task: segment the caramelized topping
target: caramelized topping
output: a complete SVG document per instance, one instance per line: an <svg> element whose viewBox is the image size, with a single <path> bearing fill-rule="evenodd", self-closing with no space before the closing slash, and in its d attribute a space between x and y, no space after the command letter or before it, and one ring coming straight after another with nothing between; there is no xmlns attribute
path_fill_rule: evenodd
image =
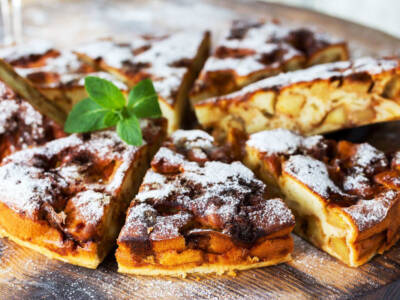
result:
<svg viewBox="0 0 400 300"><path fill-rule="evenodd" d="M395 154L390 168L389 157L369 144L354 144L344 141L337 142L323 139L322 136L304 137L283 129L279 129L252 134L247 142L247 146L258 151L260 158L275 161L283 161L282 170L305 185L314 193L318 194L325 202L341 206L364 229L371 226L384 218L392 202L400 196L400 171L395 168L397 156ZM279 172L276 176L280 176Z"/></svg>
<svg viewBox="0 0 400 300"><path fill-rule="evenodd" d="M100 238L106 221L104 215L113 202L119 201L121 187L127 171L131 168L133 162L141 148L128 145L121 141L115 131L102 131L94 133L81 135L73 135L50 142L40 147L20 151L6 158L0 168L0 198L3 203L18 213L34 220L46 220L50 225L59 229L68 237L72 237L77 241L84 242ZM157 121L142 120L141 125L145 132L150 132L149 127L153 127L153 135L157 134ZM147 135L143 138L151 140L153 137Z"/></svg>
<svg viewBox="0 0 400 300"><path fill-rule="evenodd" d="M293 216L283 202L279 199L268 199L265 185L260 181L256 179L252 172L239 162L224 163L218 159L225 152L225 160L230 161L225 149L215 146L212 137L202 131L196 130L189 131L177 130L158 152L152 162L152 169L147 172L139 192L130 209L125 226L120 235L120 241L138 243L142 246L133 245L134 248L149 251L151 242L157 240L167 240L183 237L193 236L193 231L205 229L232 238L234 242L247 247L253 245L258 238L267 235L294 224Z"/></svg>

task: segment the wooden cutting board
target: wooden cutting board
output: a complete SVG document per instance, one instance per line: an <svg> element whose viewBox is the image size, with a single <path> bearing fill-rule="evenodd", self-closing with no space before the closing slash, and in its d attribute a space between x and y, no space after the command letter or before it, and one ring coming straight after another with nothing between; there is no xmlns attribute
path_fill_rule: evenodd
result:
<svg viewBox="0 0 400 300"><path fill-rule="evenodd" d="M400 244L382 256L378 256L369 263L359 268L349 268L328 255L316 249L295 235L295 249L292 262L266 268L241 272L236 277L224 276L192 276L182 279L129 276L117 273L117 266L112 252L97 270L91 270L48 259L43 256L5 240L0 239L0 299L229 299L305 299L316 298L343 299L364 297L368 299L400 299ZM400 54L400 41L381 32L341 20L301 9L259 2L225 1L119 1L108 2L98 1L43 1L26 2L24 10L25 30L27 36L53 40L60 46L69 47L74 44L99 37L110 36L127 39L135 33L166 32L179 30L212 29L215 38L228 27L231 20L236 18L279 18L285 23L300 25L310 25L348 40L354 56L369 55L378 56ZM343 131L333 134L332 138L343 138L358 142L367 141L385 150L400 148L400 122Z"/></svg>

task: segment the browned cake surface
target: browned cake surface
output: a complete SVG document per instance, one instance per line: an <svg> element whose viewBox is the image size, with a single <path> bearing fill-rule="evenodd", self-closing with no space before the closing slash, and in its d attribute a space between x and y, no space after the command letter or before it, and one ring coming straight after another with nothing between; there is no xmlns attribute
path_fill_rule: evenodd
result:
<svg viewBox="0 0 400 300"><path fill-rule="evenodd" d="M90 43L77 48L76 52L80 58L102 69L115 75L130 86L134 85L146 78L151 78L158 94L163 115L168 119L169 132L178 129L182 115L185 110L188 91L208 55L210 34L206 32L183 32L164 36L151 36L135 37L132 42L122 43L110 40L102 40Z"/></svg>
<svg viewBox="0 0 400 300"><path fill-rule="evenodd" d="M84 87L84 78L89 75L100 77L111 81L121 89L126 90L127 86L112 75L98 70L92 66L79 60L77 56L70 51L66 50L61 51L54 48L49 42L36 40L26 44L10 47L0 48L0 57L13 66L18 74L33 83L43 93L49 98L57 102L64 110L69 111L75 103L87 97Z"/></svg>
<svg viewBox="0 0 400 300"><path fill-rule="evenodd" d="M218 44L213 54L207 61L191 93L191 99L195 102L210 97L227 94L253 82L278 73L296 69L315 64L348 59L347 47L345 42L317 32L307 28L301 28L293 29L283 26L277 22L234 21L228 34Z"/></svg>
<svg viewBox="0 0 400 300"><path fill-rule="evenodd" d="M400 238L400 222L398 218L400 210L400 184L399 153L387 155L367 143L355 144L345 141L326 140L321 136L304 137L283 129L265 131L251 135L246 145L247 151L246 162L253 168L268 182L279 185L286 197L290 206L298 216L296 231L316 245L350 265L356 266L366 262L376 254L389 249Z"/></svg>
<svg viewBox="0 0 400 300"><path fill-rule="evenodd" d="M54 139L65 136L65 135L61 127L42 115L37 111L27 102L17 95L6 85L0 81L0 161L6 156L18 150L43 144Z"/></svg>
<svg viewBox="0 0 400 300"><path fill-rule="evenodd" d="M13 66L20 75L28 79L40 88L70 88L79 86L82 87L84 77L90 75L104 78L112 81L122 89L126 89L125 85L110 74L103 72L97 72L94 67L79 60L77 56L68 50L61 51L54 48L49 42L43 41L33 41L30 43L18 46L10 47L0 48L0 57Z"/></svg>
<svg viewBox="0 0 400 300"><path fill-rule="evenodd" d="M140 191L131 204L125 224L118 239L117 261L121 272L149 275L156 274L182 276L190 272L209 273L213 272L222 273L234 270L251 268L273 264L288 260L293 247L290 233L294 225L294 218L281 199L268 197L265 185L254 176L252 172L239 162L232 162L228 150L215 145L211 136L204 132L197 130L187 131L179 130L173 134L170 140L161 148L152 161L152 169L148 171L141 186Z"/></svg>
<svg viewBox="0 0 400 300"><path fill-rule="evenodd" d="M400 106L398 101L400 97L400 65L398 59L375 59L366 57L350 61L323 64L306 69L285 73L259 81L229 95L212 98L198 102L195 106L196 114L200 124L206 128L212 128L218 133L226 134L232 128L236 128L249 134L267 129L282 128L299 131L300 133L308 135L379 122L400 119Z"/></svg>
<svg viewBox="0 0 400 300"><path fill-rule="evenodd" d="M50 142L40 147L20 151L6 158L0 167L0 233L22 245L29 247L48 256L83 266L94 268L99 264L112 246L121 227L125 210L138 187L150 157L156 150L165 133L165 120L142 120L141 125L146 143L140 147L129 146L119 139L115 131L103 131L90 134L73 135Z"/></svg>

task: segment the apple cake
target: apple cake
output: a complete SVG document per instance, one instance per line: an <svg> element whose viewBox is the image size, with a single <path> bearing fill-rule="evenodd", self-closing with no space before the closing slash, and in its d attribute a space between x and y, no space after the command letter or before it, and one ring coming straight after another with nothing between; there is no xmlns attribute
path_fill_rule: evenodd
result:
<svg viewBox="0 0 400 300"><path fill-rule="evenodd" d="M80 135L75 134L49 142L41 146L17 152L5 158L0 166L0 236L6 237L20 245L30 248L51 258L90 268L96 268L114 244L124 220L124 215L132 198L137 191L152 156L157 150L166 132L166 119L143 119L141 123L145 143L139 147L127 145L118 137L116 131L102 131Z"/></svg>
<svg viewBox="0 0 400 300"><path fill-rule="evenodd" d="M206 63L190 94L192 102L195 103L201 100L230 93L258 80L279 73L297 69L316 64L325 63L348 59L348 50L345 42L307 28L291 28L283 26L277 22L268 22L239 20L234 21L230 30L219 43L215 50Z"/></svg>
<svg viewBox="0 0 400 300"><path fill-rule="evenodd" d="M293 242L290 234L294 226L294 217L282 200L270 196L268 189L251 171L238 161L232 161L228 148L216 146L211 136L201 130L177 130L163 145L157 153L151 163L152 168L148 170L138 193L130 205L125 224L118 238L117 260L120 272L144 275L159 275L184 276L188 273L222 273L271 265L289 260L293 247Z"/></svg>
<svg viewBox="0 0 400 300"><path fill-rule="evenodd" d="M233 128L251 134L259 131L280 128L295 130L304 135L316 134L373 123L400 119L400 65L398 59L384 59L360 58L353 61L339 62L324 64L301 70L285 73L259 81L229 95L207 99L195 104L195 111L200 124L205 128L214 130L215 134L224 136Z"/></svg>
<svg viewBox="0 0 400 300"><path fill-rule="evenodd" d="M326 140L320 135L305 137L284 129L276 129L252 134L246 143L246 152L245 163L268 184L278 186L296 217L295 232L326 252L352 267L360 266L368 261L375 255L391 248L400 237L400 151L393 155L388 155L366 143L356 144L345 141Z"/></svg>
<svg viewBox="0 0 400 300"><path fill-rule="evenodd" d="M49 42L34 40L27 44L10 47L0 48L0 58L11 65L20 76L29 80L43 95L57 103L65 112L69 112L76 103L88 96L84 87L84 78L89 75L98 77L109 80L118 86L121 90L126 91L127 87L124 83L120 81L114 76L106 72L98 71L92 66L79 60L76 54L67 50L60 51L51 46Z"/></svg>
<svg viewBox="0 0 400 300"><path fill-rule="evenodd" d="M102 40L81 46L75 51L81 59L115 75L130 87L137 84L141 80L148 78L152 80L159 97L159 101L162 113L168 120L168 131L171 132L179 128L182 117L188 107L186 99L190 88L208 55L210 44L210 36L209 32L202 33L198 32L184 32L162 37L149 36L137 37L130 43L120 43L109 40Z"/></svg>
<svg viewBox="0 0 400 300"><path fill-rule="evenodd" d="M16 151L30 147L40 145L57 138L65 136L65 134L60 126L41 114L36 110L26 101L11 90L7 85L0 81L0 162L8 155Z"/></svg>

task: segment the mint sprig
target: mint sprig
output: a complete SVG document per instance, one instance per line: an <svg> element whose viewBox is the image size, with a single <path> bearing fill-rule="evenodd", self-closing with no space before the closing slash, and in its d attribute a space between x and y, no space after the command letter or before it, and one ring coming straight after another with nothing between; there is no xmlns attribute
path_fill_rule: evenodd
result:
<svg viewBox="0 0 400 300"><path fill-rule="evenodd" d="M127 102L123 93L111 82L104 79L92 76L85 77L85 88L89 96L75 105L69 114L64 127L64 131L68 133L82 133L105 129L116 126L117 135L128 144L138 146L142 145L143 141L139 118L157 118L161 116L161 111L158 101L158 97L151 80L146 79L138 83L129 93Z"/></svg>

